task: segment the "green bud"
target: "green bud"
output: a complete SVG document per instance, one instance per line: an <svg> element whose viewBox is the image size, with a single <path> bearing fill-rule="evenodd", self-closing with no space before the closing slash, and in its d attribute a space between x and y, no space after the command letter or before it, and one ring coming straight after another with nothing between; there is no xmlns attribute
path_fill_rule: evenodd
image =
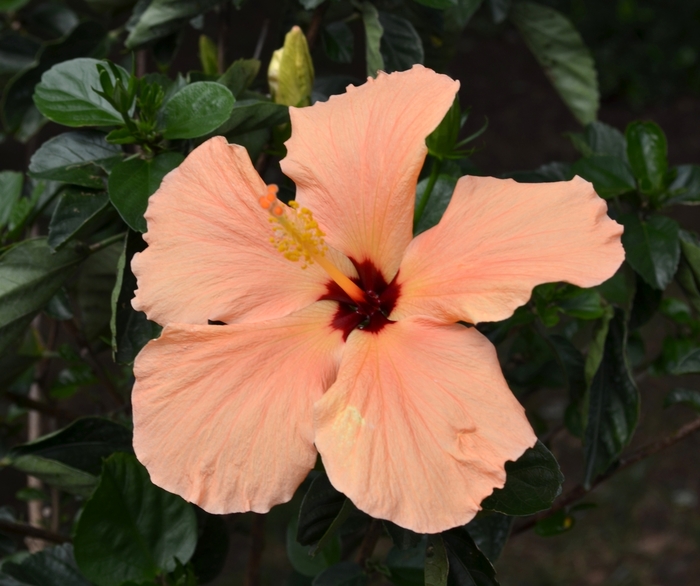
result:
<svg viewBox="0 0 700 586"><path fill-rule="evenodd" d="M284 46L273 53L268 70L268 80L270 91L274 101L279 104L301 107L310 105L314 76L314 68L305 36L299 27L295 25L285 38Z"/></svg>

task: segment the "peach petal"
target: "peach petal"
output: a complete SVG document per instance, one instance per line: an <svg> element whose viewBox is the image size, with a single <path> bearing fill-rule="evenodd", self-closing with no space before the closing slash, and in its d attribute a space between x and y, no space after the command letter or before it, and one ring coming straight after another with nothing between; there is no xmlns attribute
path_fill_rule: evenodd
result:
<svg viewBox="0 0 700 586"><path fill-rule="evenodd" d="M313 443L313 404L335 379L343 344L341 332L331 329L330 323L337 307L334 302L320 302L293 315L265 322L216 326L177 324L166 326L161 337L149 343L135 361L136 383L133 390L134 446L137 457L147 468L155 484L217 514L248 511L265 512L272 506L289 500L317 459Z"/></svg>
<svg viewBox="0 0 700 586"><path fill-rule="evenodd" d="M271 244L272 229L269 222L269 214L259 204L259 198L267 192L266 186L253 167L246 150L239 145L229 145L222 136L209 140L193 151L181 166L166 176L160 188L150 199L146 215L148 230L144 237L149 246L144 252L135 256L132 265L139 285L132 305L160 324L175 323L207 324L208 320L230 323L256 321L283 316L307 306L322 296L329 278L319 266L312 265L303 271L300 264L288 261ZM352 275L353 269L350 263L331 252L335 261Z"/></svg>
<svg viewBox="0 0 700 586"><path fill-rule="evenodd" d="M622 227L607 216L607 203L597 196L591 184L579 177L567 182L523 184L510 180L471 176L460 179L444 216L438 225L416 237L407 250L398 277L401 288L401 295L391 317L397 320L412 315L429 315L447 323L463 320L472 323L503 320L511 315L515 309L528 301L533 287L542 283L564 281L582 287L593 287L611 277L625 258L621 242Z"/></svg>
<svg viewBox="0 0 700 586"><path fill-rule="evenodd" d="M458 82L418 65L407 71L388 75L383 73L359 87L348 86L347 93L307 108L291 108L292 136L287 142L288 155L281 163L282 169L297 185L297 201L310 209L326 234L328 243L357 262L372 261L382 272L385 279L390 282L397 270L404 251L411 239L416 182L426 154L425 138L439 123L451 105L459 86Z"/></svg>
<svg viewBox="0 0 700 586"><path fill-rule="evenodd" d="M509 389L502 375L494 347L475 329L456 324L444 325L423 317L413 317L389 325L376 334L356 330L349 337L336 382L315 406L316 444L332 484L351 499L356 506L374 517L388 520L419 533L435 533L469 522L480 509L480 502L505 481L504 462L517 459L536 439L521 406Z"/></svg>

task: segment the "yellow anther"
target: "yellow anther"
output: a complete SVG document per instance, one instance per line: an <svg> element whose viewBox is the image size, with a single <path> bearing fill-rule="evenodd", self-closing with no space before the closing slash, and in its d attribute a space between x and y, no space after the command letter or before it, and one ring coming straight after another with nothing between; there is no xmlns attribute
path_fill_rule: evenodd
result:
<svg viewBox="0 0 700 586"><path fill-rule="evenodd" d="M329 275L354 301L361 303L365 301L364 292L327 258L325 254L328 249L324 240L324 234L314 219L311 211L306 208L301 208L297 202L291 201L288 206L279 201L276 196L277 186L269 185L267 194L259 198L260 206L271 214L269 219L273 229L273 237L269 240L285 258L293 262L301 262L303 270L315 262L321 266Z"/></svg>

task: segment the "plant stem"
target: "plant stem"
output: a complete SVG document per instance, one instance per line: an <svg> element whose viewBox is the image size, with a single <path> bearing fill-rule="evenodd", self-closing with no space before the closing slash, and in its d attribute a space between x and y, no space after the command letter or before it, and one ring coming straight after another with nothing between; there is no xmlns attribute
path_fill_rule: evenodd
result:
<svg viewBox="0 0 700 586"><path fill-rule="evenodd" d="M265 545L265 525L266 515L262 514L253 513L253 518L251 530L251 547L248 562L245 585L248 586L260 586L260 568L262 555Z"/></svg>
<svg viewBox="0 0 700 586"><path fill-rule="evenodd" d="M658 440L646 444L620 460L616 467L601 475L592 483L590 489L586 489L583 485L578 485L559 498L552 508L531 518L513 529L512 536L518 535L527 531L541 521L551 516L582 498L600 484L625 469L677 443L700 429L700 417L681 427L674 433Z"/></svg>
<svg viewBox="0 0 700 586"><path fill-rule="evenodd" d="M438 159L434 159L429 178L428 183L415 209L414 216L414 231L423 214L439 175L441 166L441 161Z"/></svg>
<svg viewBox="0 0 700 586"><path fill-rule="evenodd" d="M109 246L114 243L124 239L126 235L126 231L118 234L111 236L99 242L93 244L89 246L89 251L92 253L98 252Z"/></svg>
<svg viewBox="0 0 700 586"><path fill-rule="evenodd" d="M312 19L306 34L306 38L309 50L313 49L317 39L322 24L323 18L329 6L330 2L324 2L316 8L313 14Z"/></svg>
<svg viewBox="0 0 700 586"><path fill-rule="evenodd" d="M373 553L378 541L382 534L383 529L381 520L373 519L370 524L362 542L361 542L357 557L357 563L364 569L368 560L369 560Z"/></svg>
<svg viewBox="0 0 700 586"><path fill-rule="evenodd" d="M18 523L10 521L4 519L0 519L0 531L13 534L42 540L60 544L73 541L69 536L64 535L38 527L36 527L22 523Z"/></svg>

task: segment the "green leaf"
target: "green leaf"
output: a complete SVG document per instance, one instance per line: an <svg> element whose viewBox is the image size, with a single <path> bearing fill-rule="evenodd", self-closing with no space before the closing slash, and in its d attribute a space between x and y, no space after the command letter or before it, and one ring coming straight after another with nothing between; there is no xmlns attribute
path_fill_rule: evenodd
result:
<svg viewBox="0 0 700 586"><path fill-rule="evenodd" d="M218 75L218 61L216 44L206 35L200 35L199 40L199 57L203 72L207 75Z"/></svg>
<svg viewBox="0 0 700 586"><path fill-rule="evenodd" d="M692 389L679 388L675 388L667 394L664 400L663 407L667 408L672 405L680 403L688 405L700 413L700 391Z"/></svg>
<svg viewBox="0 0 700 586"><path fill-rule="evenodd" d="M449 573L449 563L443 539L440 535L430 535L428 538L428 544L425 556L425 586L447 586Z"/></svg>
<svg viewBox="0 0 700 586"><path fill-rule="evenodd" d="M519 30L528 46L543 67L545 72L562 98L579 122L587 124L595 120L599 106L599 94L596 69L593 58L576 29L568 19L556 10L542 5L529 2L521 2L514 5L510 12L510 18Z"/></svg>
<svg viewBox="0 0 700 586"><path fill-rule="evenodd" d="M511 0L488 0L490 7L492 15L493 20L496 24L503 22L508 16L511 6Z"/></svg>
<svg viewBox="0 0 700 586"><path fill-rule="evenodd" d="M0 13L12 12L16 11L20 9L27 4L28 4L29 0L0 0Z"/></svg>
<svg viewBox="0 0 700 586"><path fill-rule="evenodd" d="M628 164L624 160L615 157L594 155L590 157L581 159L572 165L571 172L593 183L595 190L601 197L606 199L636 190L636 183Z"/></svg>
<svg viewBox="0 0 700 586"><path fill-rule="evenodd" d="M300 509L296 540L302 545L311 545L318 542L327 531L340 512L347 499L344 495L336 490L332 485L326 474L320 473L312 482L304 497Z"/></svg>
<svg viewBox="0 0 700 586"><path fill-rule="evenodd" d="M121 244L117 242L91 255L83 264L79 272L75 287L78 306L80 311L82 331L85 338L88 342L107 335L111 316L111 295L116 279L117 264L121 251Z"/></svg>
<svg viewBox="0 0 700 586"><path fill-rule="evenodd" d="M101 25L93 21L86 21L77 26L69 35L56 41L45 44L38 56L36 65L19 73L8 83L2 105L3 116L6 128L24 135L23 140L27 139L40 128L45 120L34 105L33 96L43 74L53 66L77 57L100 56L104 53L104 43L106 32Z"/></svg>
<svg viewBox="0 0 700 586"><path fill-rule="evenodd" d="M312 10L323 3L326 0L299 0L301 5L307 10Z"/></svg>
<svg viewBox="0 0 700 586"><path fill-rule="evenodd" d="M692 205L696 205L700 204L700 165L681 165L674 168L675 178L669 186L668 191L672 196L664 203L667 205L679 204Z"/></svg>
<svg viewBox="0 0 700 586"><path fill-rule="evenodd" d="M652 287L645 282L640 275L635 273L634 299L633 300L628 327L631 331L637 329L649 321L655 314L659 307L664 292Z"/></svg>
<svg viewBox="0 0 700 586"><path fill-rule="evenodd" d="M110 175L108 184L110 200L129 227L135 231L146 232L147 226L144 214L147 208L149 197L157 190L166 174L181 164L185 157L178 152L166 152L148 160L136 158L123 161L114 166Z"/></svg>
<svg viewBox="0 0 700 586"><path fill-rule="evenodd" d="M0 585L5 586L91 586L78 569L74 557L72 544L65 544L44 549L27 557L21 563L7 562L2 564L0 570Z"/></svg>
<svg viewBox="0 0 700 586"><path fill-rule="evenodd" d="M353 58L354 46L354 37L351 29L344 21L338 21L329 24L322 29L322 43L327 56L333 61L340 63L351 63Z"/></svg>
<svg viewBox="0 0 700 586"><path fill-rule="evenodd" d="M312 586L365 586L368 582L368 577L359 565L351 561L343 561L326 569L316 576L312 583Z"/></svg>
<svg viewBox="0 0 700 586"><path fill-rule="evenodd" d="M700 240L692 233L682 230L680 232L681 258L676 276L677 281L681 286L689 301L693 306L697 312L700 312Z"/></svg>
<svg viewBox="0 0 700 586"><path fill-rule="evenodd" d="M32 156L29 166L29 174L33 177L59 181L81 186L100 189L104 187L106 176L104 172L105 167L109 168L123 156L121 149L106 142L104 134L93 131L75 131L61 134L44 142Z"/></svg>
<svg viewBox="0 0 700 586"><path fill-rule="evenodd" d="M588 387L586 383L585 370L585 361L583 355L566 337L558 335L550 335L549 341L564 376L569 397L569 402L565 414L565 423L570 432L577 437L582 437L584 427L582 410L584 398Z"/></svg>
<svg viewBox="0 0 700 586"><path fill-rule="evenodd" d="M443 119L437 127L426 139L426 145L430 155L439 159L445 159L450 157L454 151L462 125L462 117L458 97L456 97L452 105Z"/></svg>
<svg viewBox="0 0 700 586"><path fill-rule="evenodd" d="M426 551L427 539L426 535L420 535L415 543L412 547L403 549L395 547L390 550L385 560L384 565L388 568L391 582L399 586L424 586L425 582ZM385 521L385 527L389 523Z"/></svg>
<svg viewBox="0 0 700 586"><path fill-rule="evenodd" d="M631 168L640 185L641 191L645 193L656 194L661 192L666 187L668 166L667 155L667 143L665 135L659 126L652 122L635 121L629 124L626 130L627 153Z"/></svg>
<svg viewBox="0 0 700 586"><path fill-rule="evenodd" d="M79 58L57 64L41 76L41 82L36 87L34 95L34 103L42 114L55 122L71 127L120 125L124 123L122 116L106 99L97 93L101 87L97 65L103 62L89 58ZM115 66L125 84L130 76L121 67ZM115 77L111 71L107 74L114 83Z"/></svg>
<svg viewBox="0 0 700 586"><path fill-rule="evenodd" d="M445 9L455 7L459 4L458 0L414 0L418 3L428 7L442 10Z"/></svg>
<svg viewBox="0 0 700 586"><path fill-rule="evenodd" d="M700 349L696 348L681 357L672 369L672 374L679 375L700 373Z"/></svg>
<svg viewBox="0 0 700 586"><path fill-rule="evenodd" d="M456 179L450 175L439 175L432 190L427 204L414 230L415 236L438 224L444 213L452 197L456 184ZM420 200L429 182L429 178L425 178L418 183L416 189L416 203Z"/></svg>
<svg viewBox="0 0 700 586"><path fill-rule="evenodd" d="M142 45L156 41L182 29L193 17L206 12L221 2L221 0L152 0L140 15L134 15L128 26L130 33L125 42L126 49L132 50Z"/></svg>
<svg viewBox="0 0 700 586"><path fill-rule="evenodd" d="M194 138L205 135L215 130L228 119L235 101L234 97L228 88L216 82L195 82L184 87L168 100L164 107L161 125L165 139L181 139Z"/></svg>
<svg viewBox="0 0 700 586"><path fill-rule="evenodd" d="M13 207L15 206L21 195L24 181L23 173L11 171L0 171L0 229L7 226L10 220Z"/></svg>
<svg viewBox="0 0 700 586"><path fill-rule="evenodd" d="M627 162L627 145L625 137L619 130L600 121L594 121L586 126L583 134L579 134L573 133L569 135L577 149L584 157L597 156L614 157Z"/></svg>
<svg viewBox="0 0 700 586"><path fill-rule="evenodd" d="M365 33L366 62L367 76L376 77L377 72L384 69L384 60L380 49L383 29L379 19L379 13L375 6L367 1L363 1L360 7Z"/></svg>
<svg viewBox="0 0 700 586"><path fill-rule="evenodd" d="M680 257L679 227L676 221L664 216L654 215L644 221L631 214L624 214L619 219L625 229L622 237L622 241L626 254L626 259L634 269L651 287L662 290L670 283L677 269Z"/></svg>
<svg viewBox="0 0 700 586"><path fill-rule="evenodd" d="M559 310L568 315L581 319L587 320L596 319L602 316L605 310L602 304L602 299L600 293L594 289L583 289L569 285L562 293L558 294L556 301Z"/></svg>
<svg viewBox="0 0 700 586"><path fill-rule="evenodd" d="M489 561L478 549L465 527L459 527L443 533L442 536L447 554L449 565L449 571L448 586L468 586L472 585L485 586L498 586L493 567Z"/></svg>
<svg viewBox="0 0 700 586"><path fill-rule="evenodd" d="M216 134L224 134L228 136L235 136L263 128L274 127L289 122L289 107L261 99L242 99L235 103L227 120L216 130Z"/></svg>
<svg viewBox="0 0 700 586"><path fill-rule="evenodd" d="M491 563L495 563L498 559L509 537L513 521L512 517L496 513L485 514L481 513L466 526L467 530L480 551L484 553Z"/></svg>
<svg viewBox="0 0 700 586"><path fill-rule="evenodd" d="M388 73L395 71L401 71L409 69L415 64L422 64L424 60L424 53L422 41L412 24L405 18L385 12L379 12L379 21L383 31L380 44L380 50L384 65L384 70Z"/></svg>
<svg viewBox="0 0 700 586"><path fill-rule="evenodd" d="M103 222L105 217L111 208L107 194L103 192L96 192L69 188L63 191L54 210L49 226L48 244L54 251L71 240L89 234Z"/></svg>
<svg viewBox="0 0 700 586"><path fill-rule="evenodd" d="M483 509L490 510L513 516L530 515L551 507L553 501L561 492L561 488L564 478L554 456L539 440L534 447L528 449L516 462L506 462L505 467L507 475L505 486L500 489L495 489L491 495L482 502Z"/></svg>
<svg viewBox="0 0 700 586"><path fill-rule="evenodd" d="M41 46L37 41L24 34L10 30L4 29L0 35L0 76L13 75L31 66L35 59L35 57Z"/></svg>
<svg viewBox="0 0 700 586"><path fill-rule="evenodd" d="M118 364L129 364L133 362L136 356L149 340L157 338L161 330L159 325L148 320L144 312L134 310L131 304L137 285L136 278L131 269L131 261L135 253L143 251L147 246L139 232L129 231L126 238L124 248L118 262L117 269L117 279L112 294L112 312L110 324L113 358Z"/></svg>
<svg viewBox="0 0 700 586"><path fill-rule="evenodd" d="M85 258L86 254L82 251L67 247L53 254L44 238L24 241L9 249L0 259L0 352L4 351L27 328L34 317L46 304L73 273L73 269Z"/></svg>
<svg viewBox="0 0 700 586"><path fill-rule="evenodd" d="M255 59L238 59L232 63L226 71L217 81L219 83L228 88L237 100L242 94L254 81L259 71L261 64L259 60Z"/></svg>
<svg viewBox="0 0 700 586"><path fill-rule="evenodd" d="M140 582L155 579L160 573L174 571L177 559L182 564L187 563L195 550L197 534L196 520L193 508L181 498L157 487L150 482L148 472L131 454L114 454L105 461L99 484L85 506L76 526L74 542L77 563L84 575L98 586L118 586L129 580Z"/></svg>
<svg viewBox="0 0 700 586"><path fill-rule="evenodd" d="M597 475L606 471L619 456L624 447L630 442L638 421L640 404L640 396L627 362L626 348L627 342L627 330L624 311L616 308L614 317L610 322L601 363L591 383L587 424L584 437L585 476L584 484L588 489Z"/></svg>
<svg viewBox="0 0 700 586"><path fill-rule="evenodd" d="M445 28L454 34L460 34L465 27L482 4L484 0L457 0L454 6L447 8L444 13L445 23Z"/></svg>
<svg viewBox="0 0 700 586"><path fill-rule="evenodd" d="M324 570L340 561L341 551L340 538L336 535L330 541L317 555L311 557L312 547L302 545L296 541L297 527L298 523L297 519L294 519L288 524L286 540L287 555L294 569L305 576L313 577L318 575Z"/></svg>
<svg viewBox="0 0 700 586"><path fill-rule="evenodd" d="M28 443L23 444L12 449L11 458L37 456L58 461L96 476L100 474L103 459L116 451L132 453L132 434L130 430L122 425L101 417L84 417L73 422L69 426Z"/></svg>

